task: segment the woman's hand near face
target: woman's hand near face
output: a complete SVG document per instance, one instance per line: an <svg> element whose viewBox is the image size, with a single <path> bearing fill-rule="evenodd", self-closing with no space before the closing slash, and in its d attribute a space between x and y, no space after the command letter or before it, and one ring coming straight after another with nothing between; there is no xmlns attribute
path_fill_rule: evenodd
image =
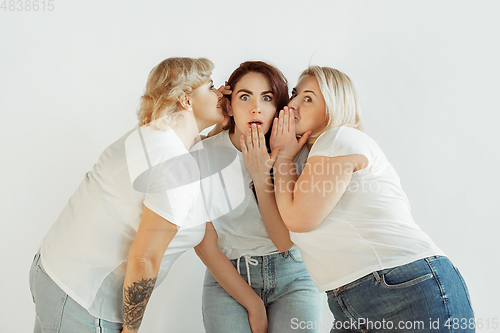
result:
<svg viewBox="0 0 500 333"><path fill-rule="evenodd" d="M277 156L281 147L277 147L269 154L267 150L265 137L263 131L263 129L261 125L252 124L251 128L249 128L246 139L246 144L243 134L240 138L240 143L243 156L245 163L255 185L257 182L266 182L266 181L270 175L270 171L273 166Z"/></svg>
<svg viewBox="0 0 500 333"><path fill-rule="evenodd" d="M220 101L220 104L222 108L222 112L224 117L224 119L221 123L217 123L213 129L208 133L206 137L210 137L215 135L221 132L222 131L224 126L228 123L229 119L229 115L228 115L226 110L228 109L227 105L229 101L226 96L232 94L232 91L226 80L225 84L218 88L218 90L223 96Z"/></svg>
<svg viewBox="0 0 500 333"><path fill-rule="evenodd" d="M227 81L225 81L225 84L218 88L218 91L222 93L224 95L230 95L232 92L231 87L229 86Z"/></svg>
<svg viewBox="0 0 500 333"><path fill-rule="evenodd" d="M229 120L229 115L227 114L228 104L230 103L227 97L225 97L232 94L232 92L231 88L228 84L226 80L225 85L224 85L218 88L218 90L223 96L220 102L221 106L225 105L222 108L224 119L221 124L221 128L227 124Z"/></svg>
<svg viewBox="0 0 500 333"><path fill-rule="evenodd" d="M254 185L255 193L264 224L269 237L280 252L284 252L290 249L294 245L291 241L289 232L282 220L275 199L273 183L270 176L270 171L274 164L281 147L277 147L269 154L267 150L265 137L262 126L253 124L247 135L246 142L243 134L240 139L240 143L245 163L253 181ZM248 317L251 318L250 312Z"/></svg>
<svg viewBox="0 0 500 333"><path fill-rule="evenodd" d="M274 118L273 124L270 143L274 152L275 147L282 147L281 151L279 151L278 157L291 160L295 157L307 140L311 133L311 131L306 132L298 141L296 137L295 126L295 120L293 111L286 106L279 114L279 118Z"/></svg>

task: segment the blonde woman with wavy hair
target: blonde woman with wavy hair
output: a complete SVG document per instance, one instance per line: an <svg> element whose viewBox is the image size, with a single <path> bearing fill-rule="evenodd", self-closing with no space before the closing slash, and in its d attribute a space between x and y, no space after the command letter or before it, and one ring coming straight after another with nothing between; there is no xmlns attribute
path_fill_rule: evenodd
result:
<svg viewBox="0 0 500 333"><path fill-rule="evenodd" d="M304 71L293 91L291 100L274 122L271 137L271 148L282 147L274 164L276 202L284 224L291 232L291 239L300 249L308 272L319 290L327 294L329 306L335 319L331 332L380 332L403 331L475 332L474 318L467 287L460 273L445 254L415 222L411 215L409 202L396 172L376 142L363 132L358 103L353 85L348 76L333 68L313 66ZM293 159L304 145L310 150L302 173L298 175Z"/></svg>
<svg viewBox="0 0 500 333"><path fill-rule="evenodd" d="M170 58L161 62L150 72L138 114L139 124L112 144L103 152L94 168L86 176L43 240L39 251L35 256L30 273L30 286L37 313L34 332L59 332L63 333L86 332L138 332L147 303L155 286L164 279L176 258L186 250L195 246L203 239L206 225L203 203L199 191L200 174L197 163L188 152L201 130L223 120L220 104L221 92L215 89L211 80L212 62L203 58Z"/></svg>

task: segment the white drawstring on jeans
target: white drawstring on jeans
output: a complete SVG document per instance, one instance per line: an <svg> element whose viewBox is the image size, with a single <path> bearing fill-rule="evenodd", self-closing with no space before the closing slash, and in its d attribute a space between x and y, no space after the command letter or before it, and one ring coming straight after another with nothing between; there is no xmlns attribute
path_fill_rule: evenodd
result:
<svg viewBox="0 0 500 333"><path fill-rule="evenodd" d="M249 255L244 255L240 257L238 257L237 262L237 270L240 275L241 275L240 269L239 264L240 266L240 260L242 257L245 258L246 267L247 271L247 278L249 286L251 286L250 272L249 268L249 264L256 266L258 265L258 260L251 258L251 256Z"/></svg>

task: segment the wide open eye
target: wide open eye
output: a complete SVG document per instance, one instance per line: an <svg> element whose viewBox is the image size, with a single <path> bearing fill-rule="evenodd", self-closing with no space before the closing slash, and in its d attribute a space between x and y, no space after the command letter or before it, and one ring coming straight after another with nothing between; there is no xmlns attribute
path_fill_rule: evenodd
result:
<svg viewBox="0 0 500 333"><path fill-rule="evenodd" d="M244 101L248 101L249 99L249 95L245 94L241 94L239 98Z"/></svg>
<svg viewBox="0 0 500 333"><path fill-rule="evenodd" d="M291 95L290 100L296 97L297 95L295 91L293 91Z"/></svg>
<svg viewBox="0 0 500 333"><path fill-rule="evenodd" d="M307 96L304 98L304 102L312 102L312 98L308 96Z"/></svg>
<svg viewBox="0 0 500 333"><path fill-rule="evenodd" d="M267 102L271 102L273 100L272 96L268 95L264 95L266 96L263 96L263 100Z"/></svg>

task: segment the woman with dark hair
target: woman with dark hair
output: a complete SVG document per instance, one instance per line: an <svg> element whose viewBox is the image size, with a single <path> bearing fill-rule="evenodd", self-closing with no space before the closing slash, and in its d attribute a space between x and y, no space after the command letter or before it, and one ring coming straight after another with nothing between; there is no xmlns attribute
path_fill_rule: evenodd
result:
<svg viewBox="0 0 500 333"><path fill-rule="evenodd" d="M232 91L226 104L229 122L224 131L201 142L192 149L199 152L202 173L207 172L203 184L203 191L211 223L207 223L207 231L203 240L195 249L198 255L207 267L203 292L203 319L207 333L238 332L287 332L291 330L303 332L317 332L321 315L321 296L308 274L302 261L301 254L291 241L289 233L281 219L274 196L274 188L269 166L274 163L278 149L269 152L266 135L278 111L289 102L287 80L280 71L266 63L258 61L244 62L233 72L228 81Z"/></svg>
<svg viewBox="0 0 500 333"><path fill-rule="evenodd" d="M35 256L30 273L30 285L36 312L35 333L44 332L72 333L77 332L137 332L142 321L145 309L154 287L164 279L174 261L186 250L192 248L203 239L206 223L199 183L200 179L198 165L188 152L201 130L223 120L223 115L220 106L221 93L214 88L211 78L213 64L209 59L168 58L150 71L138 116L139 124L108 147L101 155L93 170L88 172L42 242L40 250Z"/></svg>

